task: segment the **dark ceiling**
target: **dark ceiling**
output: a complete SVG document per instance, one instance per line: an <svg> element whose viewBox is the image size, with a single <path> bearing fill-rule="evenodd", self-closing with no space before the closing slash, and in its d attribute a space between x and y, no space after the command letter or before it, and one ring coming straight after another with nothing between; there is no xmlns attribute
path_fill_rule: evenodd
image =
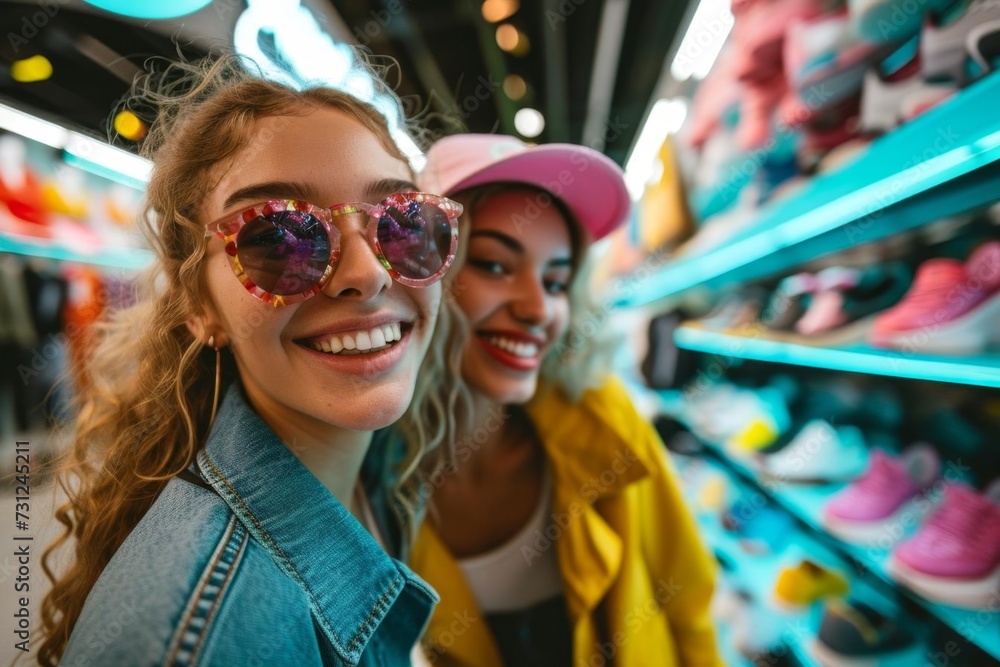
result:
<svg viewBox="0 0 1000 667"><path fill-rule="evenodd" d="M513 123L514 111L526 105L540 110L546 119L545 130L533 142L565 141L595 145L593 131L584 138L589 100L608 99L604 153L623 164L659 81L687 7L687 0L522 0L520 9L507 20L529 37L530 51L519 57L501 51L495 39L495 26L486 22L481 13L482 0L314 0L306 5L340 19L334 30L366 44L376 57L393 57L400 69L389 73L410 114L421 113L424 125L437 134L460 131L516 133ZM0 23L7 38L0 41L0 96L27 110L45 114L105 136L110 111L149 56L198 56L213 47L226 48L243 0L221 0L195 14L168 22L124 19L71 0L33 34L27 23L39 10L39 3L0 1ZM627 9L615 76L606 78L603 90L591 90L602 18L607 3ZM34 54L43 54L53 63L53 76L47 81L20 84L10 79L9 63ZM514 102L499 87L507 74L519 74L528 84L527 96ZM10 39L11 32L26 39Z"/></svg>

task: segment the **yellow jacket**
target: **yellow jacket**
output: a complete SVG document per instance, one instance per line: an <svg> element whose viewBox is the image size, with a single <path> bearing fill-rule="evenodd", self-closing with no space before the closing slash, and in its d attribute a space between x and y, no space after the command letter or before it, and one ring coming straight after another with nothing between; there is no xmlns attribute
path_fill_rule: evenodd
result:
<svg viewBox="0 0 1000 667"><path fill-rule="evenodd" d="M693 518L684 504L677 475L655 430L635 410L622 384L614 379L598 390L589 391L574 405L559 391L541 392L526 408L545 448L553 478L553 519L535 545L539 550L556 547L573 634L574 667L616 666L697 667L722 665L708 611L713 588L714 564L700 541ZM496 644L457 563L427 522L421 526L411 554L411 567L438 591L441 597L424 637L425 648L436 664L448 667L503 667Z"/></svg>

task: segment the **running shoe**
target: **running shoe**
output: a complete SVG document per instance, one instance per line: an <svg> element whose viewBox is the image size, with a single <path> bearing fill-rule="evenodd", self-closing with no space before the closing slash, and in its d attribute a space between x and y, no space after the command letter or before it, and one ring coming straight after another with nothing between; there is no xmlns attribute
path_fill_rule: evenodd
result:
<svg viewBox="0 0 1000 667"><path fill-rule="evenodd" d="M826 506L823 519L825 527L834 535L848 542L869 544L887 549L902 537L907 526L919 521L931 507L930 500L919 497L921 492L929 487L940 475L940 461L934 449L925 443L911 446L898 458L880 449L872 449L869 467L865 474L833 498Z"/></svg>
<svg viewBox="0 0 1000 667"><path fill-rule="evenodd" d="M919 267L912 287L899 304L876 318L870 341L876 346L913 352L951 354L973 354L982 352L993 343L1000 342L1000 241L990 241L977 249L965 263L955 259L939 258L929 260Z"/></svg>
<svg viewBox="0 0 1000 667"><path fill-rule="evenodd" d="M964 484L949 482L941 505L913 538L899 545L893 554L889 569L894 578L929 600L964 608L983 609L1000 599L1000 478L981 493Z"/></svg>

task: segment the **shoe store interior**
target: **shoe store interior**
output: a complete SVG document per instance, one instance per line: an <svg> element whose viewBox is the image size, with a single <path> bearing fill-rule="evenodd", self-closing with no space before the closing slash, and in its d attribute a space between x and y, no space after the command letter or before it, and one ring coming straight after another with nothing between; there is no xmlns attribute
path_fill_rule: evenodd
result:
<svg viewBox="0 0 1000 667"><path fill-rule="evenodd" d="M985 0L177 0L168 2L3 0L0 9L0 384L1 539L16 545L15 510L21 504L14 442L31 442L31 520L36 554L63 529L54 516L61 492L51 471L73 439L73 394L89 384L83 368L106 315L134 304L136 282L156 255L137 224L153 166L138 150L152 127L148 110L117 107L138 74L158 63L231 51L296 77L348 91L379 108L377 88L353 67L364 52L403 102L396 129L414 120L433 138L465 132L510 135L529 145L574 144L601 152L621 168L632 206L624 224L589 248L588 310L580 321L607 341L600 357L623 383L636 409L654 429L715 572L710 611L719 656L706 666L1000 666L1000 113L1000 2ZM18 607L17 558L0 559L0 610L9 624ZM695 665L654 655L626 660L626 651L581 664ZM32 565L32 624L49 585L37 558ZM19 656L12 639L0 646L0 659ZM406 137L415 152L429 148Z"/></svg>

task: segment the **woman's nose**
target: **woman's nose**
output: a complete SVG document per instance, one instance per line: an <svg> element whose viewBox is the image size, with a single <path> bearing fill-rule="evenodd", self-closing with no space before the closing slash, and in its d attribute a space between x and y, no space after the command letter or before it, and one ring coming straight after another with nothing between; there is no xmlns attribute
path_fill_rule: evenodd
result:
<svg viewBox="0 0 1000 667"><path fill-rule="evenodd" d="M526 323L540 325L546 324L552 316L552 306L541 277L531 276L518 281L518 290L511 309L515 318Z"/></svg>
<svg viewBox="0 0 1000 667"><path fill-rule="evenodd" d="M334 266L333 274L329 282L323 287L323 292L329 296L340 298L356 298L360 300L367 300L373 298L391 286L392 278L375 253L365 233L362 222L352 221L353 224L343 224L340 229L339 256Z"/></svg>

